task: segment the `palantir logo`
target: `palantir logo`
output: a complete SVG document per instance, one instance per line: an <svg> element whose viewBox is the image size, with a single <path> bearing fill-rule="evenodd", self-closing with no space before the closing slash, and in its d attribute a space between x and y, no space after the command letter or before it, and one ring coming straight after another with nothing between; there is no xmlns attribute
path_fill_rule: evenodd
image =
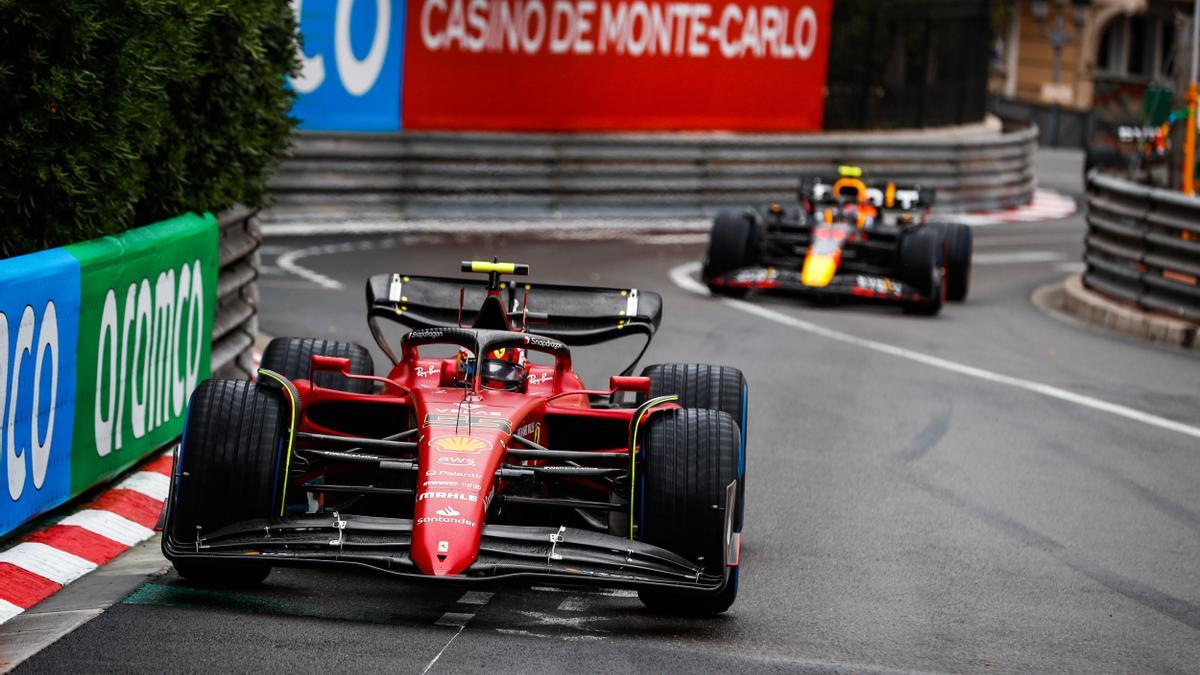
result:
<svg viewBox="0 0 1200 675"><path fill-rule="evenodd" d="M5 420L0 432L0 443L4 448L8 493L14 502L23 494L28 472L32 471L32 486L40 491L45 481L50 458L56 416L59 372L59 327L55 303L51 300L46 302L39 321L33 306L26 305L21 316L10 353L10 335L8 317L0 311L0 420ZM41 398L48 365L49 392L48 401ZM22 380L33 382L29 390L22 390ZM27 397L31 399L28 410L23 404ZM26 423L30 424L27 430L19 427ZM29 366L33 368L31 377L27 374ZM39 431L44 421L45 432Z"/></svg>
<svg viewBox="0 0 1200 675"><path fill-rule="evenodd" d="M123 446L126 420L134 438L138 439L182 414L189 396L196 387L205 340L210 338L204 334L204 277L201 262L197 259L190 265L185 263L178 270L168 269L158 274L154 281L144 278L129 284L120 303L114 289L109 289L105 297L96 349L96 384L94 416L95 442L98 455L103 457Z"/></svg>

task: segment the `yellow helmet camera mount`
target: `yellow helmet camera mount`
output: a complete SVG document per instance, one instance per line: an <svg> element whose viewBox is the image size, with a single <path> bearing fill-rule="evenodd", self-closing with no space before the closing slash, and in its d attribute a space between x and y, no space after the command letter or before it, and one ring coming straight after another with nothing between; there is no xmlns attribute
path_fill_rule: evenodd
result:
<svg viewBox="0 0 1200 675"><path fill-rule="evenodd" d="M494 258L493 261L461 261L461 268L462 272L484 273L488 274L488 290L500 290L500 274L519 275L529 275L530 268L529 264L506 262L501 262Z"/></svg>

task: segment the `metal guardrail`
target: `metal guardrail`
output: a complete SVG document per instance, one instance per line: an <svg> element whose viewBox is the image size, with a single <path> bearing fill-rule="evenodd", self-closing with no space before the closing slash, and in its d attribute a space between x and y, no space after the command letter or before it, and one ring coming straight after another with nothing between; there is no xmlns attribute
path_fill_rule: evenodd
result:
<svg viewBox="0 0 1200 675"><path fill-rule="evenodd" d="M214 377L229 378L248 378L257 370L253 358L253 345L257 336L258 322L257 310L259 297L257 283L260 266L259 248L263 237L257 221L257 210L241 207L236 207L219 215L219 270L216 313L213 326L212 369Z"/></svg>
<svg viewBox="0 0 1200 675"><path fill-rule="evenodd" d="M1086 239L1084 284L1089 288L1113 298L1134 303L1140 308L1200 322L1200 200L1162 189L1150 188L1092 171L1088 176L1088 233Z"/></svg>
<svg viewBox="0 0 1200 675"><path fill-rule="evenodd" d="M918 133L753 134L592 134L396 133L392 134L300 133L292 156L284 162L270 183L277 203L264 219L281 220L292 214L353 213L385 214L396 217L598 215L707 216L723 208L794 197L799 175L835 173L840 164L860 165L870 175L937 188L940 208L958 211L992 210L1029 204L1035 188L1033 161L1037 136L1036 126L1010 126L1001 133L956 134Z"/></svg>

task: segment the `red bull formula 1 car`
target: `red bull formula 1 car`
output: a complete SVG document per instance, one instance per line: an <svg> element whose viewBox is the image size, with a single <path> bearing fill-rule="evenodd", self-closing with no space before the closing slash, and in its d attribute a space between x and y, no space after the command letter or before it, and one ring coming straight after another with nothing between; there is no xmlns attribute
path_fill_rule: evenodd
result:
<svg viewBox="0 0 1200 675"><path fill-rule="evenodd" d="M918 186L900 187L890 182L881 187L867 185L856 168L843 167L841 177L831 184L818 179L802 179L798 205L789 207L776 203L739 212L723 212L715 218L701 278L714 294L741 297L753 289L789 291L826 299L848 298L898 304L908 313L936 315L946 301L964 301L969 290L973 244L971 228L957 223L934 223L927 220L935 192Z"/></svg>
<svg viewBox="0 0 1200 675"><path fill-rule="evenodd" d="M527 275L527 265L464 261L462 270L487 274L486 280L392 275L371 276L367 284L368 323L391 367L376 377L370 353L359 345L314 339L276 339L265 349L257 381L208 380L193 393L168 499L162 548L182 577L198 582L249 583L263 580L274 565L349 565L431 582L485 582L519 577L637 589L645 605L662 611L706 613L726 611L737 595L745 472L746 382L737 369L693 364L661 364L630 377L637 360L600 390L586 388L573 368L569 345L590 345L632 334L651 339L662 317L661 296L634 288L595 288L506 282L501 275ZM395 350L382 333L384 318L410 327Z"/></svg>

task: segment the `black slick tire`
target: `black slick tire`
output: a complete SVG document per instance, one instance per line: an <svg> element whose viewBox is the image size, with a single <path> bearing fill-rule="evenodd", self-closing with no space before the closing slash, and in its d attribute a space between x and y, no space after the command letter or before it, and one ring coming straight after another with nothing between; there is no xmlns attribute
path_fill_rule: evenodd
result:
<svg viewBox="0 0 1200 675"><path fill-rule="evenodd" d="M167 537L176 551L196 545L197 539L238 522L279 517L286 476L286 418L288 410L280 392L263 384L240 380L208 380L200 384L191 397L183 439L177 459L168 502L169 508L164 530L164 552L184 578L197 582L235 585L256 583L265 579L271 567L255 561L236 559L214 560L176 556L167 545Z"/></svg>
<svg viewBox="0 0 1200 675"><path fill-rule="evenodd" d="M946 274L946 300L953 302L961 302L965 300L969 292L972 274L973 240L973 231L969 226L959 223L934 223L926 226L940 229L944 246Z"/></svg>
<svg viewBox="0 0 1200 675"><path fill-rule="evenodd" d="M738 478L740 482L734 526L737 532L743 531L746 486L748 406L748 385L742 372L736 368L704 364L670 363L649 365L640 374L651 379L649 398L674 394L679 396L678 403L681 407L719 410L728 414L738 426L741 435L738 463ZM638 396L638 403L644 402L645 397Z"/></svg>
<svg viewBox="0 0 1200 675"><path fill-rule="evenodd" d="M646 422L644 440L642 445L644 473L638 492L640 503L639 539L700 563L706 575L725 575L724 584L715 592L703 593L666 589L641 589L638 597L652 611L679 614L711 614L726 611L736 599L740 567L726 567L727 533L727 487L737 481L736 466L739 451L740 433L734 420L724 412L706 409L677 409L653 414Z"/></svg>
<svg viewBox="0 0 1200 675"><path fill-rule="evenodd" d="M741 297L747 295L748 289L742 288L734 288L708 283L711 279L736 270L753 265L758 243L759 227L752 213L724 211L718 214L711 229L708 247L702 269L702 278L713 294L733 297Z"/></svg>
<svg viewBox="0 0 1200 675"><path fill-rule="evenodd" d="M899 255L899 275L902 281L910 285L926 299L922 302L906 304L903 309L906 313L925 316L933 316L940 312L944 303L946 290L943 271L944 259L944 246L939 229L925 227L904 234L900 242Z"/></svg>
<svg viewBox="0 0 1200 675"><path fill-rule="evenodd" d="M350 373L357 375L374 375L373 360L368 350L360 345L344 342L313 338L280 337L272 340L264 351L261 361L261 367L279 373L290 380L311 379L319 387L364 394L373 392L373 383L369 381L351 380L338 373L321 372L313 380L311 369L311 359L313 355L347 358L351 361Z"/></svg>

